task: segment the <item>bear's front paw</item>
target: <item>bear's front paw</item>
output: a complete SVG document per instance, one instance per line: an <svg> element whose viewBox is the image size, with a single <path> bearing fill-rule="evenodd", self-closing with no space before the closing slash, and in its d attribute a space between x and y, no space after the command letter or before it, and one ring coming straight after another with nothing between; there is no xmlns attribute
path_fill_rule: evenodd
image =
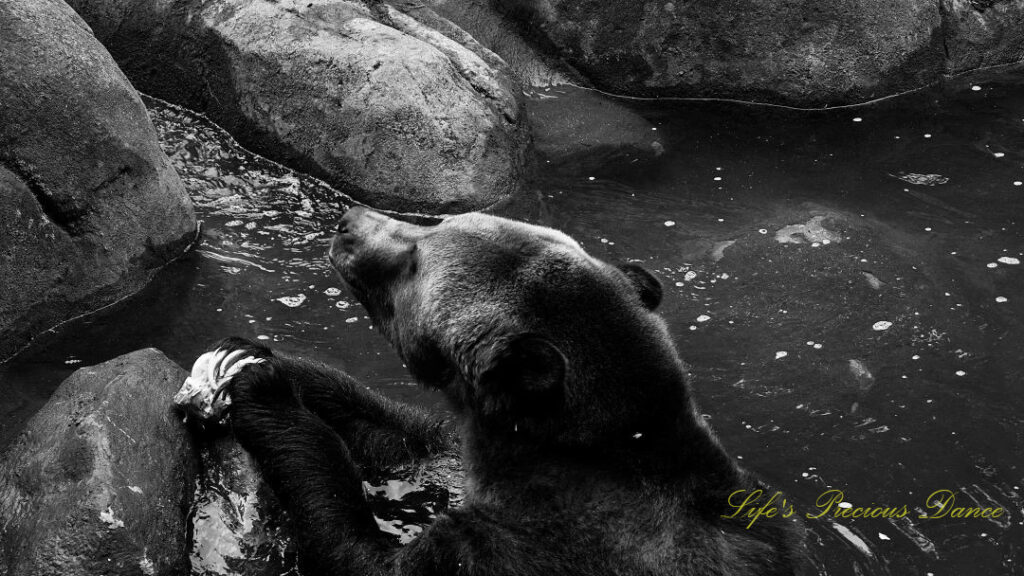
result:
<svg viewBox="0 0 1024 576"><path fill-rule="evenodd" d="M230 339L219 344L217 348L200 356L193 365L191 373L173 399L174 403L184 408L187 412L203 420L220 420L231 403L231 399L226 390L234 376L247 366L266 362L270 355L267 349L239 339Z"/></svg>

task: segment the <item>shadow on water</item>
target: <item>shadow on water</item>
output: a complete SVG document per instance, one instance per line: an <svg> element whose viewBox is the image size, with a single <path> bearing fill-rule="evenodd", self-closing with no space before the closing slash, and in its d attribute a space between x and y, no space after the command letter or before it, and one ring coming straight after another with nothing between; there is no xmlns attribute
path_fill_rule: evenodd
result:
<svg viewBox="0 0 1024 576"><path fill-rule="evenodd" d="M621 102L644 119L657 157L624 152L602 162L545 158L528 193L500 213L560 228L602 259L639 261L659 275L668 290L662 312L693 371L702 409L733 454L785 492L799 513L816 513L815 501L824 490L840 489L851 506L907 507L906 518L824 518L808 521L816 564L822 574L901 574L1024 573L1024 471L1024 403L1019 392L1024 361L1024 271L1018 263L1024 250L1024 71L952 81L945 87L862 108L811 113L712 103ZM169 267L139 297L45 339L0 371L6 398L0 405L0 445L5 445L70 370L145 346L155 346L186 367L208 343L230 333L260 339L282 350L332 363L395 398L441 411L439 398L418 388L323 260L332 224L345 208L324 184L245 152L199 116L152 100L148 103L167 152L185 180L204 223L204 240L197 253ZM1004 507L1002 519L922 518L928 495L941 488L956 491L957 506ZM542 96L571 110L577 92L552 88ZM410 489L381 479L380 494ZM416 528L391 526L411 536Z"/></svg>

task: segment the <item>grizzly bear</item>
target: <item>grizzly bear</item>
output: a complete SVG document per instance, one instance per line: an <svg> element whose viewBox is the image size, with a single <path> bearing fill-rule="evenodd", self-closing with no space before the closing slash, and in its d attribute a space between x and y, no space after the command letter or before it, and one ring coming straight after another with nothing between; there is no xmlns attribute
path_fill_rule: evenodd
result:
<svg viewBox="0 0 1024 576"><path fill-rule="evenodd" d="M725 452L695 407L685 369L663 320L654 312L663 297L660 283L639 265L611 265L587 254L574 239L552 229L477 213L454 216L435 226L414 225L362 208L353 208L342 218L329 253L330 262L420 383L440 390L450 403L455 422L392 402L340 372L319 364L284 357L257 343L234 338L218 343L206 359L230 401L230 426L294 521L304 575L399 575L779 575L796 573L804 565L803 528L795 518L761 518L755 524L734 515L729 496L741 490L767 489ZM364 496L359 467L425 458L458 449L469 477L464 504L440 514L418 538L402 548L379 530Z"/></svg>

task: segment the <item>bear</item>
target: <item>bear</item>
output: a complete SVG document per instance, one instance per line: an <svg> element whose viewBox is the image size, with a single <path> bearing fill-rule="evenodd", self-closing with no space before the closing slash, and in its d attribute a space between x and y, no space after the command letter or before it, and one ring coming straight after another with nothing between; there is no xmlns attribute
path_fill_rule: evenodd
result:
<svg viewBox="0 0 1024 576"><path fill-rule="evenodd" d="M728 455L695 406L686 368L657 309L663 297L660 281L637 264L611 265L588 254L573 238L553 229L477 212L452 216L433 226L416 225L358 206L341 218L327 257L420 384L441 391L452 409L449 419L391 401L329 366L283 356L256 342L231 337L213 346L194 375L208 373L225 405L232 430L292 518L304 575L591 575L779 575L801 573L807 564L802 523L779 515L752 522L735 514L733 494L770 489ZM464 504L443 512L413 541L402 547L379 530L363 493L360 468L424 459L458 451L468 474Z"/></svg>

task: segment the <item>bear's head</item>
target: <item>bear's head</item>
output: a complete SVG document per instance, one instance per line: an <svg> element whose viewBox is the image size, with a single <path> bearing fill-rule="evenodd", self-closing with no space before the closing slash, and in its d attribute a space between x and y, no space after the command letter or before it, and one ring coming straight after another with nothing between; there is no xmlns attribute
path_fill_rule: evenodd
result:
<svg viewBox="0 0 1024 576"><path fill-rule="evenodd" d="M662 320L653 312L663 298L660 283L647 271L633 264L614 266L588 255L573 238L553 229L477 213L453 216L434 226L417 226L362 208L353 208L342 219L330 250L330 261L420 383L443 390L458 411L473 418L479 425L570 444L589 443L606 434L642 434L645 426L656 425L660 414L670 419L686 406L684 370Z"/></svg>

